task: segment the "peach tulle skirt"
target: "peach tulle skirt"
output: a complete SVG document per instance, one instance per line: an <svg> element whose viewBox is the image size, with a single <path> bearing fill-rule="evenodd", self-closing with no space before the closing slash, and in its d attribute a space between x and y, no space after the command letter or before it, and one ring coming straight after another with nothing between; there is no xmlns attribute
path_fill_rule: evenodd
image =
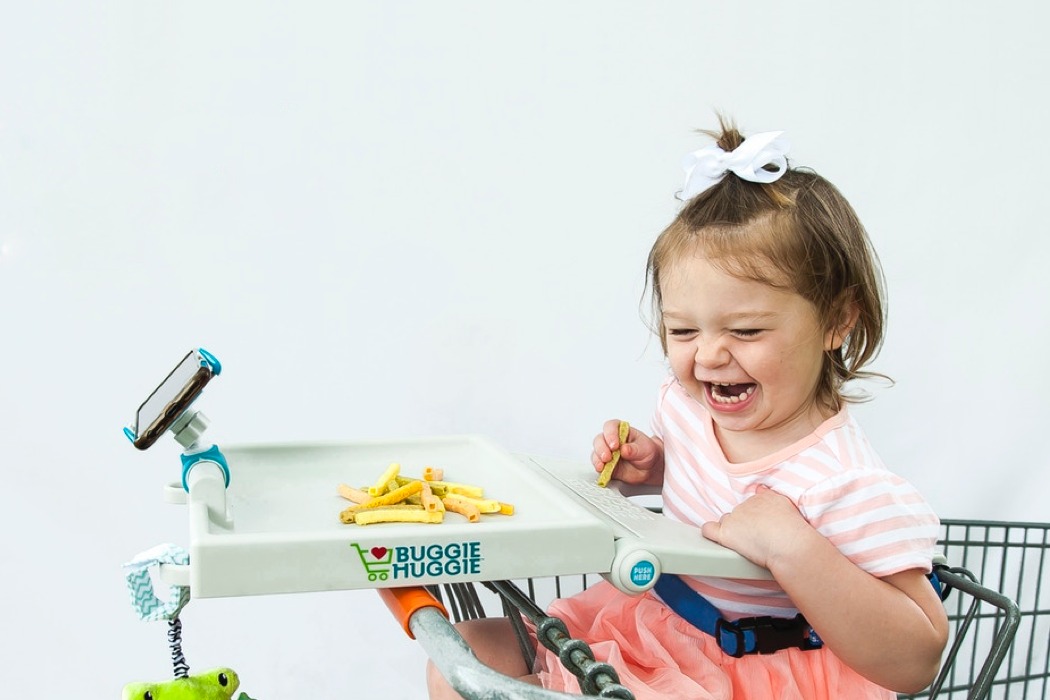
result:
<svg viewBox="0 0 1050 700"><path fill-rule="evenodd" d="M564 620L572 636L588 642L597 660L609 663L617 670L621 684L630 689L638 700L676 699L694 700L895 700L896 694L873 684L853 671L826 649L806 651L790 649L767 655L750 655L738 659L724 654L712 638L679 617L651 593L629 597L603 581L576 596L555 601L548 613ZM564 668L555 654L540 645L537 651L537 671L544 688L579 694L577 678Z"/></svg>

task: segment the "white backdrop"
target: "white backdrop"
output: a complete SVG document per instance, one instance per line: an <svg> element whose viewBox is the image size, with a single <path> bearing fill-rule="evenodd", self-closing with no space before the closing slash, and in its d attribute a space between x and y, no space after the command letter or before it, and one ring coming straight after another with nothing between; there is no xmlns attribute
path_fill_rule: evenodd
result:
<svg viewBox="0 0 1050 700"><path fill-rule="evenodd" d="M132 449L121 433L138 403L188 348L203 345L225 365L201 401L220 443L481 433L512 450L584 460L601 421L616 416L646 425L664 365L639 316L645 254L653 238L676 212L680 156L703 143L693 130L712 126L716 108L734 116L746 131L788 130L795 164L812 166L838 184L865 220L885 265L891 308L887 345L876 367L898 381L857 411L886 460L927 494L943 516L1046 521L1048 372L1040 355L1050 337L1045 210L1048 106L1043 29L1050 17L1044 3L885 2L858 7L832 3L589 2L213 3L9 3L0 22L0 446L4 605L0 662L12 698L55 684L82 698L117 698L124 682L170 676L163 626L138 622L126 601L120 564L158 542L186 543L184 513L160 502L160 486L178 473L177 445L167 438L145 454ZM422 697L423 652L400 632L371 591L193 602L185 611L186 651L194 669L230 664L254 698Z"/></svg>

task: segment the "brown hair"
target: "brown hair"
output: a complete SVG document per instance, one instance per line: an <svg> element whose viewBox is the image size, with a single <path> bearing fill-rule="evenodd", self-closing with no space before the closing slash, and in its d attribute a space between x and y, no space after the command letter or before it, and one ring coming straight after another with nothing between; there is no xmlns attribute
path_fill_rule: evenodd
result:
<svg viewBox="0 0 1050 700"><path fill-rule="evenodd" d="M841 328L853 308L860 313L841 348L826 351L816 396L820 405L838 411L844 401L860 401L866 397L845 395L841 389L848 380L884 375L862 370L878 353L882 343L885 317L882 273L876 253L852 206L832 184L811 170L791 167L774 183L761 184L743 180L730 171L721 181L690 200L655 242L647 261L647 281L652 293L654 328L666 353L665 329L662 318L662 272L681 256L700 253L733 275L797 293L813 305L825 330ZM736 149L745 139L724 117L719 117L721 132L707 132L726 153Z"/></svg>

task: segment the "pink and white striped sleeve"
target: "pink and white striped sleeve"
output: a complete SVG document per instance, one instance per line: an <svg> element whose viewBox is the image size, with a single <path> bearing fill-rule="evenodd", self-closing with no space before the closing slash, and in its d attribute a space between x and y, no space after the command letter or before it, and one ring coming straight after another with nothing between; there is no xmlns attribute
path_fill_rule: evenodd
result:
<svg viewBox="0 0 1050 700"><path fill-rule="evenodd" d="M799 500L799 508L806 519L856 565L874 576L881 577L915 568L929 573L939 532L939 519L919 492L907 481L884 469L863 469L844 472L823 480L807 489Z"/></svg>

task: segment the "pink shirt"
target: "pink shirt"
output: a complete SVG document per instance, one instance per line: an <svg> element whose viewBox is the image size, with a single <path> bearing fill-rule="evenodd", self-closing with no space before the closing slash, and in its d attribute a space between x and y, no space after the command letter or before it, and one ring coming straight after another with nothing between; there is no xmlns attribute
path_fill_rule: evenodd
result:
<svg viewBox="0 0 1050 700"><path fill-rule="evenodd" d="M939 520L922 496L906 481L887 470L858 425L845 408L824 422L810 436L758 461L733 464L727 460L715 436L710 413L671 376L661 388L653 423L654 434L664 441L665 473L662 492L665 516L697 526L718 519L755 492L762 484L791 499L807 521L859 567L879 578L915 567L929 572L939 530ZM698 577L682 577L731 619L754 615L793 616L797 611L776 582Z"/></svg>

